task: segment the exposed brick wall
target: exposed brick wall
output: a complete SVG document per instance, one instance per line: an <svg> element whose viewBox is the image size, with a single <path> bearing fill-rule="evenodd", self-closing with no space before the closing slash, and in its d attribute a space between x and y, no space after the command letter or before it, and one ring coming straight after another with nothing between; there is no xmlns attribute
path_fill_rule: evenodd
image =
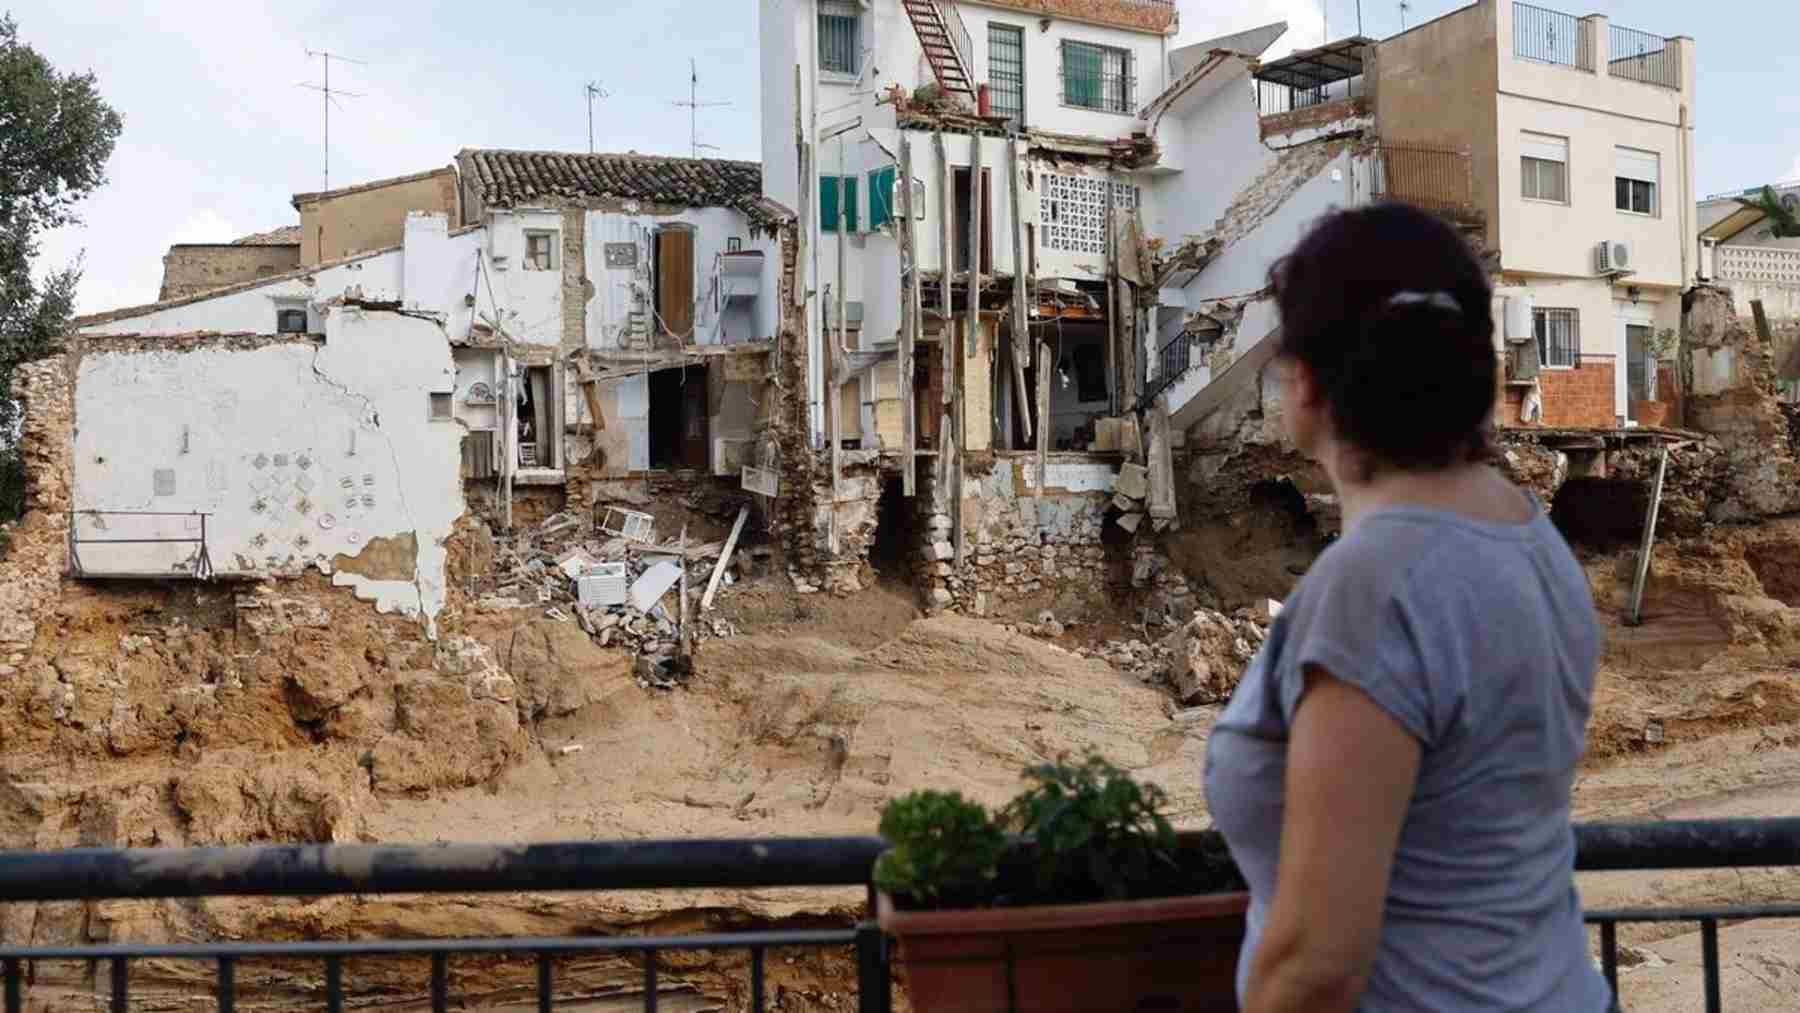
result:
<svg viewBox="0 0 1800 1013"><path fill-rule="evenodd" d="M301 267L300 248L297 243L286 245L174 245L163 258L164 274L158 300L169 300L262 277L289 272Z"/></svg>
<svg viewBox="0 0 1800 1013"><path fill-rule="evenodd" d="M1371 115L1371 104L1367 96L1355 96L1286 112L1269 114L1261 117L1261 136L1265 138L1292 133L1300 130L1318 128L1342 121Z"/></svg>
<svg viewBox="0 0 1800 1013"><path fill-rule="evenodd" d="M1584 355L1574 369L1542 369L1538 376L1543 402L1542 424L1549 427L1610 428L1616 424L1615 367L1613 355ZM1511 418L1517 420L1516 410Z"/></svg>
<svg viewBox="0 0 1800 1013"><path fill-rule="evenodd" d="M1051 16L1063 16L1096 23L1125 28L1162 32L1174 30L1178 23L1177 9L1172 0L1165 4L1150 0L983 0L994 6L1018 9Z"/></svg>

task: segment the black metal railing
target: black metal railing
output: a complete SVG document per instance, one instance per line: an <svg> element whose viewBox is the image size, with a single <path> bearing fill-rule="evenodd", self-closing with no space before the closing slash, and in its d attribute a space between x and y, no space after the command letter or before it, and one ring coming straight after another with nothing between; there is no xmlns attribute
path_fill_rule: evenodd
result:
<svg viewBox="0 0 1800 1013"><path fill-rule="evenodd" d="M1514 54L1520 58L1592 71L1593 65L1589 23L1569 14L1516 1L1513 5L1514 35Z"/></svg>
<svg viewBox="0 0 1800 1013"><path fill-rule="evenodd" d="M76 849L52 852L0 851L0 903L262 896L310 897L350 894L450 894L728 888L864 888L883 841L868 837L574 843L509 846L298 845L183 849ZM606 954L633 960L645 1010L656 1010L661 995L692 991L682 979L682 964L661 955L705 951L743 953L747 983L744 1004L755 1011L766 1008L766 956L775 950L835 951L854 963L859 1011L885 1013L892 1003L888 940L866 915L839 927L676 936L591 935L532 938L458 938L283 942L139 943L0 945L0 976L4 982L4 1013L22 1013L37 962L82 961L108 990L110 1011L130 1010L133 962L152 960L208 963L218 1010L232 1011L245 982L239 970L246 961L305 961L320 966L324 1007L341 1012L365 958L412 959L428 964L425 985L433 1011L450 1009L459 983L491 981L496 960L530 965L537 1008L548 1011L557 1000L557 961ZM1800 866L1800 819L1591 824L1576 827L1577 867L1581 871L1674 870ZM1584 916L1598 931L1602 969L1617 992L1619 924L1639 922L1695 922L1702 934L1704 1009L1722 1009L1718 936L1720 923L1759 918L1800 918L1800 903L1751 906L1598 910ZM460 961L473 970L460 980L451 973Z"/></svg>
<svg viewBox="0 0 1800 1013"><path fill-rule="evenodd" d="M1364 93L1364 82L1361 74L1329 84L1309 87L1262 79L1255 80L1257 106L1260 115L1265 116L1291 112L1355 98Z"/></svg>
<svg viewBox="0 0 1800 1013"><path fill-rule="evenodd" d="M1676 89L1681 87L1680 65L1675 49L1666 38L1637 30L1609 24L1608 41L1608 72L1610 76Z"/></svg>
<svg viewBox="0 0 1800 1013"><path fill-rule="evenodd" d="M1467 152L1445 148L1384 142L1377 147L1373 188L1375 197L1380 200L1392 200L1447 213L1463 213L1473 208L1471 158Z"/></svg>
<svg viewBox="0 0 1800 1013"><path fill-rule="evenodd" d="M1194 344L1197 339L1184 331L1177 334L1162 345L1156 355L1157 371L1144 386L1138 407L1148 406L1158 396L1180 379L1194 364Z"/></svg>
<svg viewBox="0 0 1800 1013"><path fill-rule="evenodd" d="M214 572L208 549L207 534L207 512L178 512L95 510L71 510L66 516L70 574L78 578L109 577L179 577L203 580L210 579ZM195 545L194 551L165 568L153 569L147 566L114 563L89 566L83 560L81 546L108 546ZM156 530L159 526L153 519L181 518L184 528L181 534L164 534ZM107 534L96 538L94 532L110 532L112 523L149 529L149 533L128 530L120 535ZM88 529L86 538L82 530L84 518ZM102 554L121 550L101 550Z"/></svg>

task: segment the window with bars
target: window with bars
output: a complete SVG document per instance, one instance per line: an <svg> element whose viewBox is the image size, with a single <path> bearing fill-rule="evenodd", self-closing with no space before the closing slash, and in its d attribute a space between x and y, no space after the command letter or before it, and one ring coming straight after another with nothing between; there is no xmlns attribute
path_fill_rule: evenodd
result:
<svg viewBox="0 0 1800 1013"><path fill-rule="evenodd" d="M854 76L860 72L862 8L853 0L820 0L818 10L819 67L822 71Z"/></svg>
<svg viewBox="0 0 1800 1013"><path fill-rule="evenodd" d="M1533 313L1534 329L1538 345L1539 361L1545 368L1570 368L1577 365L1579 354L1579 318L1577 310L1558 308L1537 308Z"/></svg>
<svg viewBox="0 0 1800 1013"><path fill-rule="evenodd" d="M1131 99L1132 85L1130 51L1118 48L1065 40L1062 45L1063 99L1067 106L1128 114L1132 110Z"/></svg>
<svg viewBox="0 0 1800 1013"><path fill-rule="evenodd" d="M991 108L994 115L1003 117L1012 122L1022 122L1024 109L1024 79L1023 31L1019 26L989 23L989 77Z"/></svg>

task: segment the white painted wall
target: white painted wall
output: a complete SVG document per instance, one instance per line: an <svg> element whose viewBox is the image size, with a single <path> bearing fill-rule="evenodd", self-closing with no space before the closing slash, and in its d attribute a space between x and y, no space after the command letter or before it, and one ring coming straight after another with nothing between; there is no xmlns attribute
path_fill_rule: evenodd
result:
<svg viewBox="0 0 1800 1013"><path fill-rule="evenodd" d="M504 326L512 340L523 344L555 347L562 342L562 308L561 235L563 216L561 211L542 209L491 210L486 230L489 273L495 297L502 308ZM528 270L523 266L526 230L548 230L556 233L557 268L552 270Z"/></svg>
<svg viewBox="0 0 1800 1013"><path fill-rule="evenodd" d="M1198 310L1208 300L1246 297L1265 288L1269 269L1277 259L1286 254L1321 216L1332 210L1365 203L1369 196L1369 161L1345 151L1331 160L1249 233L1225 249L1185 288L1185 305Z"/></svg>
<svg viewBox="0 0 1800 1013"><path fill-rule="evenodd" d="M1213 69L1154 121L1155 136L1163 154L1158 168L1174 171L1151 176L1146 198L1145 225L1149 232L1176 244L1185 236L1207 234L1238 193L1271 165L1277 156L1260 138L1260 121L1250 77L1251 61L1235 56Z"/></svg>
<svg viewBox="0 0 1800 1013"><path fill-rule="evenodd" d="M650 310L655 306L653 283L654 233L660 228L688 225L695 230L694 283L696 340L702 344L771 339L779 328L780 242L767 231L753 238L747 217L730 208L698 208L667 215L632 214L590 210L585 216L585 258L594 293L585 306L586 332L590 348L618 348L634 309ZM755 304L723 311L723 300L716 298L715 281L720 259L732 237L741 241L742 250L762 252L762 273L757 279L737 279L739 289L756 288ZM607 243L631 243L638 253L635 268L608 268L604 251Z"/></svg>
<svg viewBox="0 0 1800 1013"><path fill-rule="evenodd" d="M444 541L464 508L459 472L461 424L429 421L428 392L453 390L456 376L445 330L435 322L388 312L345 310L331 314L324 346L303 340L241 351L220 347L186 351L91 351L82 359L76 386L74 505L79 510L207 512L208 551L217 571L265 575L294 572L309 566L331 573L336 555L356 556L374 539L413 533L419 543L415 572L410 580L373 580L338 571L333 579L383 610L422 615L429 625L445 604ZM83 546L82 559L91 569L166 574L193 546ZM80 537L141 537L185 531L191 521L109 519L107 532L83 519ZM173 493L156 495L156 471L173 471Z"/></svg>
<svg viewBox="0 0 1800 1013"><path fill-rule="evenodd" d="M1137 114L1167 87L1167 39L1160 34L1090 24L1062 18L1051 18L1047 28L1040 28L1042 17L1030 12L960 1L960 9L972 43L975 80L989 82L989 23L998 23L1021 28L1025 52L1025 122L1028 129L1083 136L1114 138L1129 136L1137 122ZM1064 39L1129 50L1135 79L1125 114L1068 106L1063 101L1062 46Z"/></svg>

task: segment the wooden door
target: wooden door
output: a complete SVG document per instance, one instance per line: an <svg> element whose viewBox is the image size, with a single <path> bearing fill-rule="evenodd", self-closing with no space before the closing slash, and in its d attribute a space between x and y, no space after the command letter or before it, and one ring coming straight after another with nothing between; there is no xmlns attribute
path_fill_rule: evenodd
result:
<svg viewBox="0 0 1800 1013"><path fill-rule="evenodd" d="M667 332L685 341L692 341L694 325L694 232L688 229L670 228L657 232L657 292L658 313Z"/></svg>
<svg viewBox="0 0 1800 1013"><path fill-rule="evenodd" d="M683 433L681 448L681 463L684 468L705 472L710 471L709 436L710 406L708 394L708 370L704 368L688 368L682 389Z"/></svg>

